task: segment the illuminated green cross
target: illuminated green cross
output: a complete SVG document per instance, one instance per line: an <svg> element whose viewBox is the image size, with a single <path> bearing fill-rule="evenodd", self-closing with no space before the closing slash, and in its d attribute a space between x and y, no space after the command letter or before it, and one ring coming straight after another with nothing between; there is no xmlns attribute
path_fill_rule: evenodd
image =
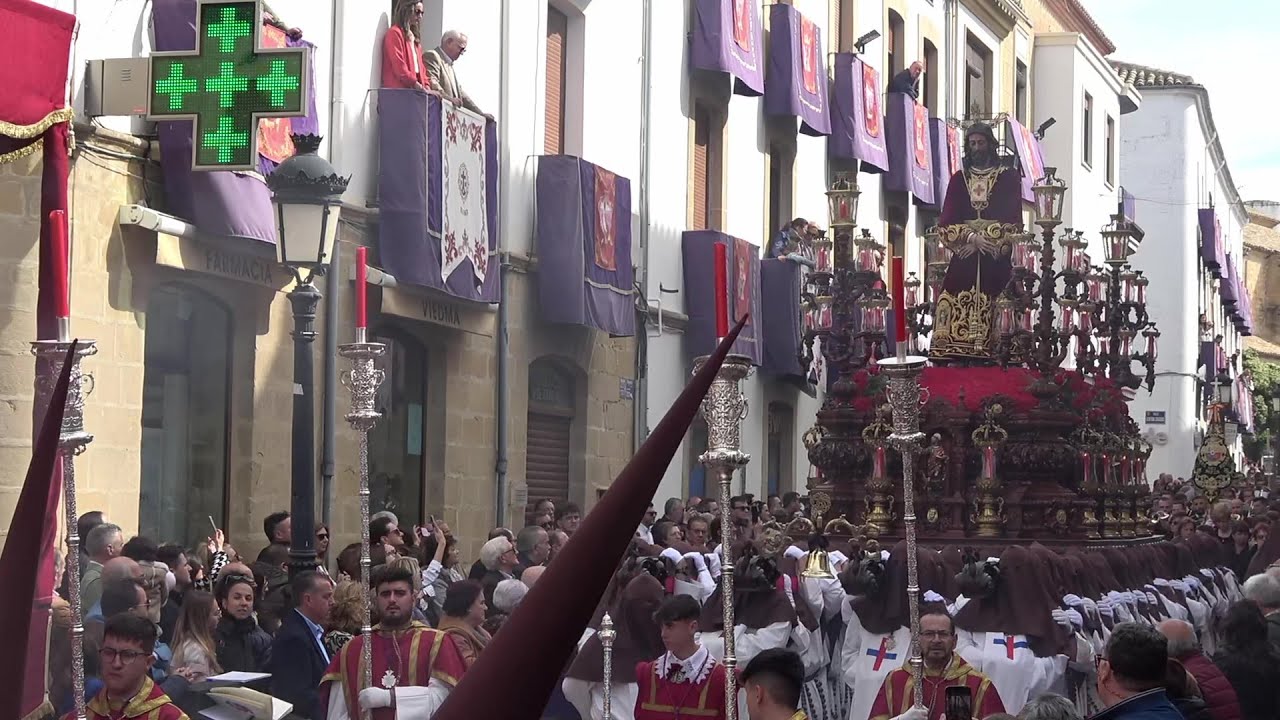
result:
<svg viewBox="0 0 1280 720"><path fill-rule="evenodd" d="M194 120L193 165L194 170L253 170L258 168L258 119L270 117L294 117L306 114L309 61L308 48L270 49L260 47L261 17L257 0L198 0L196 49L188 51L152 53L151 64L151 88L149 120Z"/></svg>

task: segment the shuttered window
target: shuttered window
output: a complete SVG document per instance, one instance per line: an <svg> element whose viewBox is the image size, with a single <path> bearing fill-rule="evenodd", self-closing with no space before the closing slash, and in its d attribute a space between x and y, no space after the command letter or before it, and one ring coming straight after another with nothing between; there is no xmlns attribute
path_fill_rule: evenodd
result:
<svg viewBox="0 0 1280 720"><path fill-rule="evenodd" d="M529 506L526 511L531 513L540 499L552 499L559 507L569 500L570 490L574 404L574 379L546 359L538 359L531 364L529 370L529 406L527 418L526 467Z"/></svg>
<svg viewBox="0 0 1280 720"><path fill-rule="evenodd" d="M832 0L832 10L834 17L834 30L832 34L836 40L830 42L837 52L848 52L852 50L852 2L845 0Z"/></svg>
<svg viewBox="0 0 1280 720"><path fill-rule="evenodd" d="M697 230L710 228L708 209L710 193L708 165L711 133L711 122L709 113L703 105L696 103L694 113L694 140L692 152L693 195L692 200L693 206L691 228Z"/></svg>
<svg viewBox="0 0 1280 720"><path fill-rule="evenodd" d="M566 84L565 64L568 22L567 15L548 5L547 13L544 153L550 155L564 154L564 107Z"/></svg>

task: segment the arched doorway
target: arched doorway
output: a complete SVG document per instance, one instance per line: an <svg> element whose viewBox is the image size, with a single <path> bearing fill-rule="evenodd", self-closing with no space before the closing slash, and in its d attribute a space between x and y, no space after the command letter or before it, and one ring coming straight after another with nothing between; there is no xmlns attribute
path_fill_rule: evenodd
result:
<svg viewBox="0 0 1280 720"><path fill-rule="evenodd" d="M572 445L576 390L575 379L552 359L543 357L529 364L529 389L526 450L526 479L529 503L525 513L531 512L537 501L548 497L559 507L570 500Z"/></svg>
<svg viewBox="0 0 1280 720"><path fill-rule="evenodd" d="M139 500L139 534L162 542L177 542L190 547L212 533L208 518L224 528L227 490L232 330L231 314L223 305L204 293L179 285L163 285L152 291L146 314L142 403L141 472Z"/></svg>
<svg viewBox="0 0 1280 720"><path fill-rule="evenodd" d="M388 349L385 358L386 377L379 389L377 407L383 416L369 433L370 512L374 513L386 510L395 513L402 524L408 526L423 521L423 484L425 480L425 437L424 410L426 403L427 354L423 346L405 333L395 328L388 327L375 330L374 341L385 343Z"/></svg>

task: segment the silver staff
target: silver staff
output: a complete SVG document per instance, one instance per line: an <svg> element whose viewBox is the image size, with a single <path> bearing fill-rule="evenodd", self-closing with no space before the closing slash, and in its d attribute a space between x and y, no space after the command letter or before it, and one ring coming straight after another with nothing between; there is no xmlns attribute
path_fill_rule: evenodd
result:
<svg viewBox="0 0 1280 720"><path fill-rule="evenodd" d="M732 530L731 483L735 472L750 461L750 456L741 451L741 425L748 412L747 400L739 382L750 374L752 367L750 358L731 353L726 358L701 405L701 411L708 430L708 449L698 459L719 482L721 525L721 594L723 603L724 647L723 663L726 670L725 720L737 720L737 690L733 595L734 590L733 577L734 568L730 548L733 538ZM695 374L706 360L706 356L696 359L694 366Z"/></svg>
<svg viewBox="0 0 1280 720"><path fill-rule="evenodd" d="M341 380L351 393L351 410L344 416L359 436L359 497L361 537L360 580L362 588L362 633L361 681L364 688L372 687L372 637L370 595L370 581L369 494L368 434L382 414L376 409L377 390L385 378L385 372L375 366L375 360L386 352L386 344L367 341L367 329L359 326L356 330L356 342L339 345L338 354L351 360L351 369L343 374ZM362 716L368 718L368 712L362 710Z"/></svg>
<svg viewBox="0 0 1280 720"><path fill-rule="evenodd" d="M918 380L927 358L906 355L906 343L898 341L896 357L880 360L879 365L888 378L887 394L892 413L893 432L889 438L891 445L901 453L903 472L904 521L907 546L907 588L911 634L911 654L909 662L914 680L914 707L923 707L923 662L920 646L919 592L917 558L916 517L914 511L914 461L924 442L924 434L920 430L921 388Z"/></svg>
<svg viewBox="0 0 1280 720"><path fill-rule="evenodd" d="M76 341L59 441L59 449L63 470L63 488L67 541L66 570L68 578L68 599L71 610L72 689L76 720L85 720L83 636L83 610L80 597L80 576L77 495L75 472L75 457L82 453L94 438L84 430L84 405L86 396L93 392L94 384L93 375L82 372L82 359L97 354L96 341L82 339ZM62 368L72 345L68 318L59 318L58 340L39 340L31 343L33 353L36 357L38 406L40 410L37 428L41 425Z"/></svg>
<svg viewBox="0 0 1280 720"><path fill-rule="evenodd" d="M607 612L603 615L599 631L599 635L603 650L603 707L602 720L612 720L612 679L613 646L616 635L611 616Z"/></svg>

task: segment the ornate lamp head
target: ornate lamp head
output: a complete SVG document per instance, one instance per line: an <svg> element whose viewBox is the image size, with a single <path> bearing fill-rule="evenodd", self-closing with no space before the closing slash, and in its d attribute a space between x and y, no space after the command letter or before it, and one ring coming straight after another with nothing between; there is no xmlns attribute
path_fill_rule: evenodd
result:
<svg viewBox="0 0 1280 720"><path fill-rule="evenodd" d="M1104 245L1105 261L1114 268L1122 267L1127 261L1130 253L1129 244L1129 232L1126 224L1120 215L1112 215L1111 222L1104 226L1101 233L1104 239Z"/></svg>
<svg viewBox="0 0 1280 720"><path fill-rule="evenodd" d="M1042 227L1051 228L1061 223L1063 208L1063 201L1066 189L1066 182L1056 176L1056 167L1045 167L1045 177L1038 180L1032 189L1035 199L1036 223Z"/></svg>
<svg viewBox="0 0 1280 720"><path fill-rule="evenodd" d="M826 193L828 204L829 222L830 226L838 230L852 228L856 223L859 196L860 190L853 175L849 173L838 173L830 188Z"/></svg>

